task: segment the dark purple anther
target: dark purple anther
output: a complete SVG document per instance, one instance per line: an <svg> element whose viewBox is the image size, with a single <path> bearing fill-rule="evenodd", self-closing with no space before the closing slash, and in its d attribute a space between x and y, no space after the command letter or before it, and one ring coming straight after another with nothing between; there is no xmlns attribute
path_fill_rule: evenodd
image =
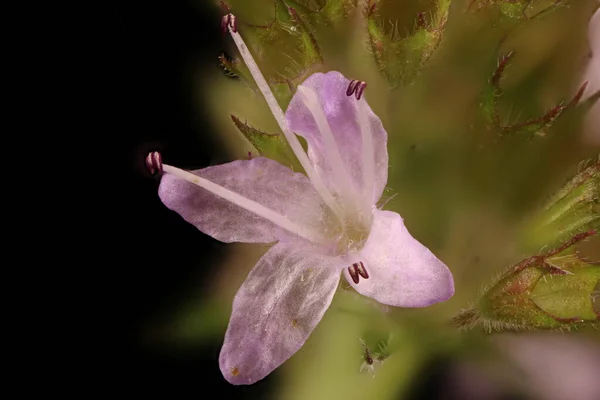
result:
<svg viewBox="0 0 600 400"><path fill-rule="evenodd" d="M368 273L362 262L358 262L360 263L355 263L350 267L348 267L348 270L351 277L354 283L358 285L361 276L365 279L368 279L369 277Z"/></svg>
<svg viewBox="0 0 600 400"><path fill-rule="evenodd" d="M361 100L360 99L367 85L367 83L363 81L361 81L357 84L355 92L355 96L357 100Z"/></svg>
<svg viewBox="0 0 600 400"><path fill-rule="evenodd" d="M359 275L365 279L368 279L369 277L368 273L362 262L357 263L359 264L353 264L354 268L355 268Z"/></svg>
<svg viewBox="0 0 600 400"><path fill-rule="evenodd" d="M229 26L230 26L232 31L235 33L237 32L237 21L235 15L231 14L229 14Z"/></svg>
<svg viewBox="0 0 600 400"><path fill-rule="evenodd" d="M356 89L356 85L357 85L359 81L355 80L352 80L348 86L346 93L347 96L351 96L355 91Z"/></svg>
<svg viewBox="0 0 600 400"><path fill-rule="evenodd" d="M367 85L367 83L363 81L356 80L352 80L348 86L346 91L346 95L350 97L353 93L358 101L360 99Z"/></svg>
<svg viewBox="0 0 600 400"><path fill-rule="evenodd" d="M163 169L162 158L160 153L156 151L149 152L145 160L146 166L148 171L152 176L158 173L162 173Z"/></svg>
<svg viewBox="0 0 600 400"><path fill-rule="evenodd" d="M357 284L359 283L359 277L358 273L354 267L355 263L353 266L349 267L348 268L349 273L354 283Z"/></svg>
<svg viewBox="0 0 600 400"><path fill-rule="evenodd" d="M225 15L224 15L221 20L221 28L224 33L227 32L228 28L232 28L231 29L234 33L237 32L237 24L235 15L229 13Z"/></svg>
<svg viewBox="0 0 600 400"><path fill-rule="evenodd" d="M223 33L226 33L230 22L230 14L227 14L223 16L221 20L221 29Z"/></svg>

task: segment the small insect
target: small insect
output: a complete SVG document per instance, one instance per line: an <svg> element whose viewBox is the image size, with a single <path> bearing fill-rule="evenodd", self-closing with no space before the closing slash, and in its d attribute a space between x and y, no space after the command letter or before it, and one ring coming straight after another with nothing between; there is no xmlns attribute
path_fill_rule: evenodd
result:
<svg viewBox="0 0 600 400"><path fill-rule="evenodd" d="M365 362L369 365L372 365L373 363L374 362L370 352L365 342L361 339L360 340L360 341L363 346L365 350L364 358Z"/></svg>
<svg viewBox="0 0 600 400"><path fill-rule="evenodd" d="M379 348L380 352L374 354L370 350L363 339L358 339L364 348L364 352L361 358L363 361L360 368L359 372L363 372L368 371L372 373L374 379L375 373L376 364L382 364L386 357L384 348L385 346L380 345Z"/></svg>

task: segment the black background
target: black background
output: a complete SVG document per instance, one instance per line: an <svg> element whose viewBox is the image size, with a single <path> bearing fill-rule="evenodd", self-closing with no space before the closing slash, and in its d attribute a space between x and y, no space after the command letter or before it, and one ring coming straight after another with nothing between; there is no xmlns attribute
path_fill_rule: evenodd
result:
<svg viewBox="0 0 600 400"><path fill-rule="evenodd" d="M220 30L220 10L212 2L192 1L142 1L126 0L115 4L103 26L103 76L100 91L102 108L100 125L106 124L102 146L110 146L103 162L118 166L108 179L109 216L101 225L107 224L106 248L102 249L107 259L97 282L105 282L100 303L104 318L99 319L100 329L109 333L116 341L106 370L107 384L116 377L119 389L141 395L171 395L185 393L191 397L204 398L216 393L237 398L257 398L268 390L270 378L250 387L234 387L223 379L218 367L218 357L221 341L181 350L147 344L143 336L146 328L169 318L179 304L207 283L216 259L227 250L224 245L204 235L163 206L157 195L158 179L148 175L142 162L148 150L161 150L165 162L187 169L200 168L223 160L224 155L214 142L215 135L209 118L194 99L203 82L203 71L219 69L217 57L229 47L227 38Z"/></svg>

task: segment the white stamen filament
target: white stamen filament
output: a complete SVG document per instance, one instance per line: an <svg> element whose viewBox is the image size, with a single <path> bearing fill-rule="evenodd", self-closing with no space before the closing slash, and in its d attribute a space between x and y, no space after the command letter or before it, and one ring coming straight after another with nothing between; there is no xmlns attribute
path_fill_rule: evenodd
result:
<svg viewBox="0 0 600 400"><path fill-rule="evenodd" d="M363 181L364 193L368 193L369 197L368 201L371 205L376 199L373 199L373 191L375 175L374 168L375 170L375 159L371 125L368 117L366 100L362 97L357 103L358 118L360 127L363 147L362 155L363 177Z"/></svg>
<svg viewBox="0 0 600 400"><path fill-rule="evenodd" d="M286 217L256 202L230 190L201 177L184 170L163 163L163 171L169 173L196 185L232 203L257 215L292 233L304 238L312 242L322 239L322 235L308 228L300 226Z"/></svg>
<svg viewBox="0 0 600 400"><path fill-rule="evenodd" d="M324 141L326 151L329 156L328 160L331 164L334 175L338 178L337 182L341 187L339 193L346 201L353 201L354 197L351 191L352 183L350 176L344 164L338 147L328 122L315 91L310 88L300 85L297 89L305 105L311 113L319 131Z"/></svg>
<svg viewBox="0 0 600 400"><path fill-rule="evenodd" d="M265 79L251 54L239 33L233 31L230 24L228 29L244 61L266 101L272 113L280 127L293 152L302 166L315 189L328 207L342 220L343 218L343 212L328 189L312 167L308 158L297 137L288 127L284 114Z"/></svg>

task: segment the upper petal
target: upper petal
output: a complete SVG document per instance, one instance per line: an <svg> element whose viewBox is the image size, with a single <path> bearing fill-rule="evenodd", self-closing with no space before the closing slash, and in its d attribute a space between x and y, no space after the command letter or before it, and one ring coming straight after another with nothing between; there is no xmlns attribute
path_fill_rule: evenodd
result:
<svg viewBox="0 0 600 400"><path fill-rule="evenodd" d="M430 250L411 236L399 214L393 212L376 210L374 214L372 230L368 239L360 253L360 257L369 273L369 279L361 279L357 285L351 279L346 268L345 273L349 283L360 293L385 304L401 307L423 307L449 299L454 293L454 284L452 274L443 262L438 259Z"/></svg>
<svg viewBox="0 0 600 400"><path fill-rule="evenodd" d="M225 378L232 384L251 384L263 378L289 358L302 346L329 306L339 282L340 270L334 266L336 259L319 255L310 248L291 243L287 244L279 243L270 249L259 261L240 288L234 299L232 313L219 358L220 368Z"/></svg>
<svg viewBox="0 0 600 400"><path fill-rule="evenodd" d="M303 82L302 86L312 89L316 94L330 127L344 164L347 171L349 171L354 191L359 196L370 196L369 200L371 204L375 204L381 196L386 185L388 169L387 134L380 120L365 102L366 111L372 134L372 155L374 162L373 175L370 180L371 184L365 186L363 180L363 153L364 149L358 115L358 102L354 96L347 96L346 91L350 81L339 72L333 71L325 74L316 72ZM339 178L335 176L332 161L332 155L328 153L326 143L323 139L312 114L304 103L301 95L297 92L292 99L286 111L286 118L291 130L305 138L308 145L308 155L316 171L331 191L336 192ZM371 187L371 193L364 193L364 187Z"/></svg>
<svg viewBox="0 0 600 400"><path fill-rule="evenodd" d="M304 174L293 172L288 168L270 159L261 157L250 160L240 160L191 172L263 205L271 210L284 216L296 223L318 232L323 231L322 201ZM194 225L203 232L223 242L267 243L288 239L293 236L287 231L257 215L217 196L210 192L172 175L166 173L162 178L159 190L159 196L165 205L178 213L188 222Z"/></svg>

